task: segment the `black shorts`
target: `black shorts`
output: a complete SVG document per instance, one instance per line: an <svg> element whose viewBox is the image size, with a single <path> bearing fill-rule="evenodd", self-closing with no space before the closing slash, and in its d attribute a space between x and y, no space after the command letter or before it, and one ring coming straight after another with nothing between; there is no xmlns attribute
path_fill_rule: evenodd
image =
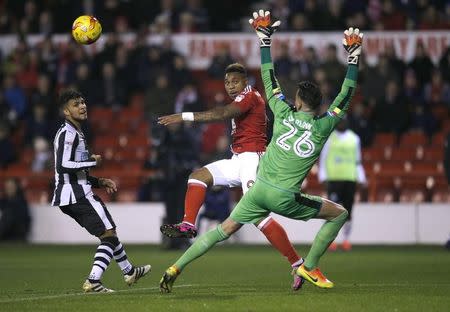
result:
<svg viewBox="0 0 450 312"><path fill-rule="evenodd" d="M356 189L356 182L346 181L328 181L327 185L328 197L331 201L341 204L347 210L349 215L347 220L351 220L352 210Z"/></svg>
<svg viewBox="0 0 450 312"><path fill-rule="evenodd" d="M77 203L63 206L60 206L60 210L71 217L91 234L97 237L101 236L106 230L115 229L116 226L111 216L102 200L97 196L95 195L80 199Z"/></svg>

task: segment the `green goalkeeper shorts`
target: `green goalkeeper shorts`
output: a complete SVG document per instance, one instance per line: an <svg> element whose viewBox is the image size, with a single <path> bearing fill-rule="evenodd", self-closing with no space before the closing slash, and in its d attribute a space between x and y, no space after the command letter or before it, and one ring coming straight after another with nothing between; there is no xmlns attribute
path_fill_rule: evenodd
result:
<svg viewBox="0 0 450 312"><path fill-rule="evenodd" d="M250 189L242 198L231 213L230 218L236 222L242 224L249 223L254 224L266 217L271 212L293 219L306 221L317 216L322 205L322 201L321 197L309 195L301 193L294 193L274 187L258 179Z"/></svg>

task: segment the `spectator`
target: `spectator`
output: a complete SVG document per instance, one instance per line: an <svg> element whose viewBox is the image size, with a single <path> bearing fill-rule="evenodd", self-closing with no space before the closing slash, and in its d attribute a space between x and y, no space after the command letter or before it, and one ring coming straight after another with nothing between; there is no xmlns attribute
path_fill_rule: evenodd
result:
<svg viewBox="0 0 450 312"><path fill-rule="evenodd" d="M370 102L374 102L385 92L387 83L390 80L399 81L399 77L395 71L389 67L388 58L383 54L379 56L378 64L374 67L368 67L363 71L364 81L362 82L361 89L363 96Z"/></svg>
<svg viewBox="0 0 450 312"><path fill-rule="evenodd" d="M270 1L270 8L269 10L273 16L277 18L279 20L288 21L290 16L291 12L295 12L297 8L293 9L289 7L292 1L284 0L273 0L275 1ZM281 23L280 28L282 30L287 30L288 26L288 23Z"/></svg>
<svg viewBox="0 0 450 312"><path fill-rule="evenodd" d="M191 72L186 63L186 59L182 56L181 55L177 55L173 60L173 64L171 64L170 79L173 85L177 86L180 88L186 85L187 84L191 84L194 79Z"/></svg>
<svg viewBox="0 0 450 312"><path fill-rule="evenodd" d="M290 30L295 32L298 31L306 31L311 29L310 22L308 18L305 14L301 13L294 13L290 19L290 26L291 24Z"/></svg>
<svg viewBox="0 0 450 312"><path fill-rule="evenodd" d="M87 102L91 103L92 106L95 106L98 102L98 87L95 80L90 77L90 70L88 64L82 63L77 67L76 74L76 80L74 83L76 89L83 94Z"/></svg>
<svg viewBox="0 0 450 312"><path fill-rule="evenodd" d="M408 109L402 96L399 89L398 82L391 80L387 83L385 92L377 101L375 109L375 122L378 130L382 132L393 132L400 134L407 130L409 118L407 113Z"/></svg>
<svg viewBox="0 0 450 312"><path fill-rule="evenodd" d="M420 103L424 104L424 99L422 90L419 85L418 82L417 78L414 71L411 69L407 69L404 76L403 83L403 89L405 96L406 100L410 103Z"/></svg>
<svg viewBox="0 0 450 312"><path fill-rule="evenodd" d="M411 116L411 129L419 131L425 134L429 137L433 134L436 129L437 121L433 115L428 107L420 104L413 105Z"/></svg>
<svg viewBox="0 0 450 312"><path fill-rule="evenodd" d="M423 30L432 30L445 29L449 27L449 22L444 20L443 15L439 14L435 6L431 5L430 5L426 7L426 9L422 13L421 19L419 25L418 24L418 29Z"/></svg>
<svg viewBox="0 0 450 312"><path fill-rule="evenodd" d="M109 63L104 63L102 70L102 79L98 90L97 91L99 100L102 106L114 109L112 110L117 110L126 105L127 105L126 100L124 84L120 78L116 77L115 69L113 64Z"/></svg>
<svg viewBox="0 0 450 312"><path fill-rule="evenodd" d="M342 0L327 0L327 10L322 11L322 15L317 22L319 23L319 29L322 30L340 29L344 29L346 25L345 24L344 20L342 13Z"/></svg>
<svg viewBox="0 0 450 312"><path fill-rule="evenodd" d="M3 169L7 167L10 163L14 162L16 158L15 153L15 148L10 138L8 125L5 123L0 121L0 152L1 150L0 157L0 169Z"/></svg>
<svg viewBox="0 0 450 312"><path fill-rule="evenodd" d="M33 92L30 97L30 103L33 108L36 105L41 105L45 107L45 109L51 118L55 117L57 110L56 103L54 95L51 90L52 90L51 82L49 76L42 74L38 76L37 87Z"/></svg>
<svg viewBox="0 0 450 312"><path fill-rule="evenodd" d="M163 128L157 122L157 118L160 116L169 114L173 113L175 100L176 96L176 92L169 83L168 78L166 74L160 74L157 78L156 85L151 87L146 91L144 101L144 110L146 118L150 121L151 125L151 133L154 144L159 145L161 138Z"/></svg>
<svg viewBox="0 0 450 312"><path fill-rule="evenodd" d="M161 56L161 52L159 48L155 46L150 46L145 52L142 56L138 56L139 58L137 65L136 72L137 81L140 88L145 90L150 85L155 84L158 76L162 73L165 73L169 70L163 64Z"/></svg>
<svg viewBox="0 0 450 312"><path fill-rule="evenodd" d="M51 11L47 10L40 13L39 18L39 33L45 35L50 35L53 31L53 24Z"/></svg>
<svg viewBox="0 0 450 312"><path fill-rule="evenodd" d="M27 144L31 144L36 137L41 137L50 142L54 133L55 129L52 119L48 118L48 111L46 107L40 103L36 103L32 108L32 112L30 116L27 120L26 127L26 132L25 139Z"/></svg>
<svg viewBox="0 0 450 312"><path fill-rule="evenodd" d="M16 70L16 81L19 86L24 90L26 94L28 94L37 87L38 77L39 62L38 55L36 51L30 50L28 53L26 58L23 63L18 63Z"/></svg>
<svg viewBox="0 0 450 312"><path fill-rule="evenodd" d="M160 74L157 78L156 85L149 88L145 94L144 106L144 110L147 118L151 119L159 116L168 114L173 113L174 106L176 94L175 91L169 83L169 80L166 74Z"/></svg>
<svg viewBox="0 0 450 312"><path fill-rule="evenodd" d="M278 56L274 61L274 67L276 74L279 79L286 80L290 77L291 71L294 65L293 60L292 62L289 49L289 45L285 42L282 42L279 47L280 51Z"/></svg>
<svg viewBox="0 0 450 312"><path fill-rule="evenodd" d="M383 3L382 9L381 24L383 25L383 29L388 30L404 30L406 27L407 20L406 16L402 10L398 9L392 0L384 0Z"/></svg>
<svg viewBox="0 0 450 312"><path fill-rule="evenodd" d="M415 56L408 66L413 69L419 82L421 88L430 81L431 77L431 73L434 67L433 63L427 54L424 45L422 41L418 41L416 47Z"/></svg>
<svg viewBox="0 0 450 312"><path fill-rule="evenodd" d="M393 43L388 43L385 48L385 55L387 59L388 67L396 73L400 79L402 81L406 67L405 63L397 57L394 45Z"/></svg>
<svg viewBox="0 0 450 312"><path fill-rule="evenodd" d="M54 45L50 36L46 36L44 40L40 44L39 50L38 50L40 62L40 66L39 71L42 74L48 75L50 80L51 84L56 84L56 79L57 71L59 56L59 52ZM39 81L38 84L39 86Z"/></svg>
<svg viewBox="0 0 450 312"><path fill-rule="evenodd" d="M29 0L25 2L24 7L24 16L20 22L21 26L20 27L23 33L38 33L39 31L39 21L38 10L37 6L35 2L31 0Z"/></svg>
<svg viewBox="0 0 450 312"><path fill-rule="evenodd" d="M115 63L115 69L116 75L121 81L125 93L126 101L127 104L131 93L136 91L136 78L132 70L132 66L128 58L128 50L124 45L120 45L116 50Z"/></svg>
<svg viewBox="0 0 450 312"><path fill-rule="evenodd" d="M178 28L179 12L176 7L175 2L176 1L170 0L160 0L160 13L156 16L155 20L165 20L170 28L170 30L173 30Z"/></svg>
<svg viewBox="0 0 450 312"><path fill-rule="evenodd" d="M207 70L208 73L211 78L223 80L223 73L225 72L225 68L230 64L234 63L235 61L230 54L230 50L229 45L224 43L219 46L216 53L212 58L209 66Z"/></svg>
<svg viewBox="0 0 450 312"><path fill-rule="evenodd" d="M432 71L431 82L427 83L425 87L425 99L427 103L433 106L441 105L445 103L450 103L450 87L449 83L443 82L442 75L440 70L436 68Z"/></svg>
<svg viewBox="0 0 450 312"><path fill-rule="evenodd" d="M4 78L3 86L4 90L3 91L3 95L5 102L8 106L10 110L10 113L14 116L10 119L15 120L19 119L23 117L27 109L27 102L24 90L19 86L16 83L12 76L9 75Z"/></svg>
<svg viewBox="0 0 450 312"><path fill-rule="evenodd" d="M314 47L309 46L305 49L304 53L301 53L299 61L295 65L291 71L291 79L295 81L313 80L313 73L318 65L318 57L316 51Z"/></svg>
<svg viewBox="0 0 450 312"><path fill-rule="evenodd" d="M41 172L52 168L52 154L50 150L48 142L45 138L41 137L35 137L33 141L34 155L31 168L32 172Z"/></svg>
<svg viewBox="0 0 450 312"><path fill-rule="evenodd" d="M31 218L28 205L21 188L18 179L14 178L7 178L4 184L4 196L0 200L0 241L5 240L17 240L26 241L31 225Z"/></svg>
<svg viewBox="0 0 450 312"><path fill-rule="evenodd" d="M208 10L203 6L202 1L203 0L187 0L183 11L186 12L190 13L193 18L194 26L194 28L198 31L203 32L208 31L209 27L209 17Z"/></svg>
<svg viewBox="0 0 450 312"><path fill-rule="evenodd" d="M60 66L59 70L61 71L60 75L63 76L61 82L64 86L71 85L79 79L79 75L78 70L81 65L86 65L89 73L90 71L90 60L84 49L80 49L75 43L69 43L68 51L61 61L64 62L64 66ZM93 71L96 72L96 70Z"/></svg>
<svg viewBox="0 0 450 312"><path fill-rule="evenodd" d="M370 107L364 103L360 103L355 101L353 104L353 108L351 113L349 116L349 125L352 130L361 138L361 147L367 147L371 145L373 141L375 135L375 131L373 123L371 114L372 112Z"/></svg>
<svg viewBox="0 0 450 312"><path fill-rule="evenodd" d="M450 83L450 47L448 47L443 54L440 59L439 63L439 67L442 73L443 79L448 83ZM449 6L449 11L450 9L450 4Z"/></svg>
<svg viewBox="0 0 450 312"><path fill-rule="evenodd" d="M172 37L170 36L165 36L160 47L160 61L164 68L170 68L174 65L175 58L180 55L173 49L172 41Z"/></svg>
<svg viewBox="0 0 450 312"><path fill-rule="evenodd" d="M179 14L179 18L178 27L176 31L178 33L183 33L187 34L191 33L195 33L198 31L195 25L195 21L193 15L189 12L183 12Z"/></svg>
<svg viewBox="0 0 450 312"><path fill-rule="evenodd" d="M194 112L198 112L202 110L202 106L199 97L196 87L192 84L186 84L177 95L175 102L175 106L174 111L176 113L180 113L184 111Z"/></svg>
<svg viewBox="0 0 450 312"><path fill-rule="evenodd" d="M333 44L329 44L326 49L325 54L325 58L324 62L320 66L320 68L325 71L325 75L332 85L332 90L337 93L338 93L340 85L338 87L338 83L344 79L346 67L338 60L337 55L337 47Z"/></svg>
<svg viewBox="0 0 450 312"><path fill-rule="evenodd" d="M150 149L148 158L144 161L144 169L152 170L153 174L144 179L138 190L137 199L139 202L150 201L164 201L164 181L163 160L159 150L160 148L157 146L152 146Z"/></svg>

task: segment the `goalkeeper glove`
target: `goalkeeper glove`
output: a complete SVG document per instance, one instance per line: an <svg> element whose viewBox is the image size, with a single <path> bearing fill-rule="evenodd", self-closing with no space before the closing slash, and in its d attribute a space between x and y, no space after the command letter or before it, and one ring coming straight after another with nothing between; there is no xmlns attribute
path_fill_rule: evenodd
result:
<svg viewBox="0 0 450 312"><path fill-rule="evenodd" d="M361 55L362 47L363 33L360 33L358 28L353 29L351 26L349 29L344 31L343 45L345 49L349 54L347 60L349 65L350 64L358 65L359 61L359 56Z"/></svg>
<svg viewBox="0 0 450 312"><path fill-rule="evenodd" d="M249 22L252 26L256 32L256 33L259 38L261 47L270 47L271 43L271 36L278 28L281 23L280 21L275 21L272 25L271 22L270 11L265 11L261 9L259 12L253 12L253 19L249 19Z"/></svg>

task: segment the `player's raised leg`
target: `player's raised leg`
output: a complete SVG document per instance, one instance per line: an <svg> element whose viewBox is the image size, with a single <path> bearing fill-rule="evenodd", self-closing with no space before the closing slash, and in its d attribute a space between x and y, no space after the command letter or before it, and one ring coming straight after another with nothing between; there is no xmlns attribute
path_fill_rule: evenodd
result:
<svg viewBox="0 0 450 312"><path fill-rule="evenodd" d="M197 230L195 223L198 213L205 200L207 188L213 184L213 177L207 168L204 167L193 172L189 177L187 190L185 198L185 211L183 221L177 224L163 224L160 229L163 234L171 238L192 238L197 236Z"/></svg>
<svg viewBox="0 0 450 312"><path fill-rule="evenodd" d="M348 213L342 206L326 199L322 199L322 206L319 213L316 218L324 219L327 221L322 225L313 242L310 250L303 264L298 268L297 273L308 281L321 288L331 288L335 285L324 276L318 267L319 260L336 237L339 231L342 227L347 219Z"/></svg>

